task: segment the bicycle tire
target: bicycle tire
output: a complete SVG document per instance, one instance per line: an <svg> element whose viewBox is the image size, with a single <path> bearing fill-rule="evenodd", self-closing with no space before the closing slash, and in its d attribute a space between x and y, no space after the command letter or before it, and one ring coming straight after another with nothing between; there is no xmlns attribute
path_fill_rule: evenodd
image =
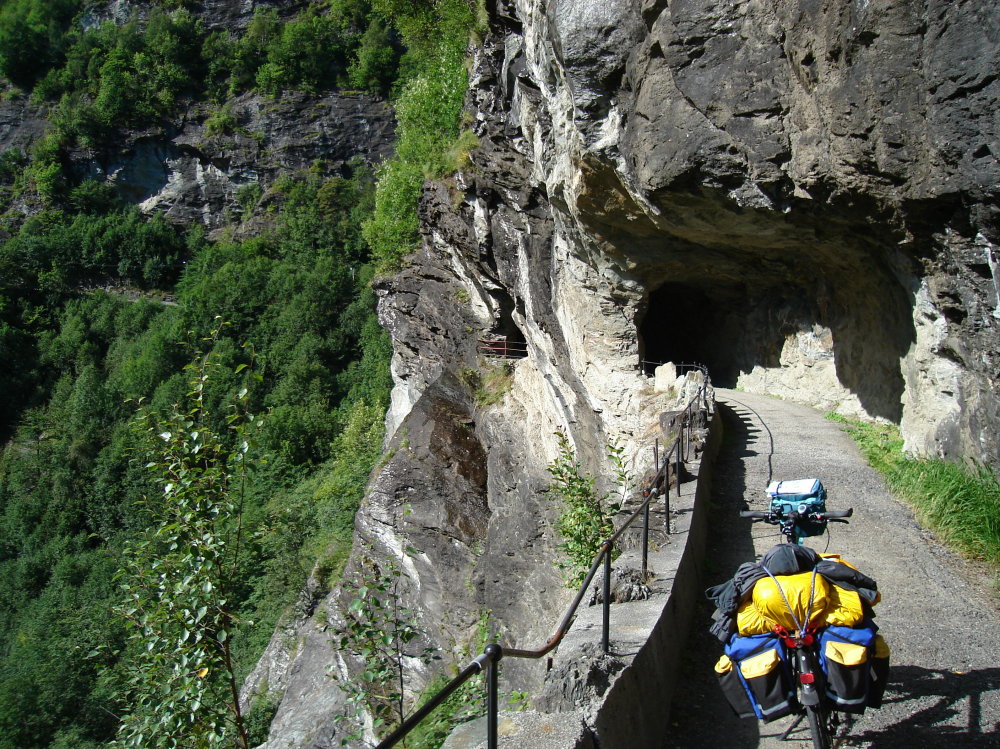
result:
<svg viewBox="0 0 1000 749"><path fill-rule="evenodd" d="M805 711L808 719L813 749L832 749L832 738L829 730L827 710L819 706L804 706Z"/></svg>

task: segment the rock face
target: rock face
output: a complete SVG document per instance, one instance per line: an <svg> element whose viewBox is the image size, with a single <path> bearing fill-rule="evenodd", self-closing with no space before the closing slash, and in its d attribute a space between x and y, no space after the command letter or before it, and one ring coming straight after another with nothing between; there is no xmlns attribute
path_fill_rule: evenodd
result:
<svg viewBox="0 0 1000 749"><path fill-rule="evenodd" d="M206 26L213 29L238 30L245 28L259 9L273 8L282 16L294 15L309 3L305 0L201 0L197 3L173 3L185 7L195 6L196 13ZM163 5L155 0L105 0L101 2L88 3L83 19L85 25L93 25L108 20L121 24L126 23L134 17L146 19L151 11Z"/></svg>
<svg viewBox="0 0 1000 749"><path fill-rule="evenodd" d="M715 383L766 392L844 413L900 424L909 449L919 454L975 457L999 464L997 377L1000 365L998 251L1000 13L975 0L805 2L801 0L490 0L491 32L475 53L467 108L479 142L469 169L442 183L427 184L421 207L424 242L403 271L378 283L381 321L393 336L395 389L389 417L391 457L375 477L357 524L359 542L397 561L406 574L406 599L429 643L456 657L469 649L477 621L488 615L493 635L517 647L541 645L555 625L568 596L556 568L555 501L544 492L557 429L568 434L585 466L605 473L604 444L618 439L639 475L647 468L660 414L676 406L676 395L657 391L650 362L699 361L708 365ZM499 365L480 356L477 338L516 342L528 355ZM509 687L532 690L544 678L539 668L512 660L503 665ZM285 700L278 719L310 720L310 705ZM430 676L414 666L408 686L418 690ZM341 589L319 604L334 612ZM286 746L278 729L267 746ZM301 658L331 658L317 649Z"/></svg>
<svg viewBox="0 0 1000 749"><path fill-rule="evenodd" d="M81 170L94 178L111 182L126 199L139 204L147 212L161 211L167 220L184 226L200 223L213 232L227 227L249 235L259 230L259 217L274 196L272 191L279 176L315 169L322 175L345 174L361 163L376 164L390 153L396 120L386 102L365 94L330 94L317 98L290 91L277 99L248 93L227 104L228 124L213 129L211 125L214 114L201 107L189 111L177 126L128 134L116 150L97 153L84 151L74 154Z"/></svg>
<svg viewBox="0 0 1000 749"><path fill-rule="evenodd" d="M100 150L80 149L69 155L78 175L112 183L125 200L140 205L146 213L161 212L170 222L185 226L201 223L215 236L225 229L237 236L257 234L266 222L267 207L277 197L273 188L279 177L311 171L322 176L347 175L360 165L374 166L391 154L396 120L386 101L372 95L331 93L312 97L299 92L286 92L277 98L246 93L221 107L195 101L174 121L141 131L123 130L116 134L114 145ZM33 104L24 96L2 91L0 97L0 151L26 152L49 128L46 106ZM258 10L272 8L281 16L293 16L308 4L300 0L204 0L193 9L205 27L239 33ZM118 0L90 4L79 21L86 27L109 21L124 23L135 17L144 18L162 3ZM38 208L26 206L25 214Z"/></svg>

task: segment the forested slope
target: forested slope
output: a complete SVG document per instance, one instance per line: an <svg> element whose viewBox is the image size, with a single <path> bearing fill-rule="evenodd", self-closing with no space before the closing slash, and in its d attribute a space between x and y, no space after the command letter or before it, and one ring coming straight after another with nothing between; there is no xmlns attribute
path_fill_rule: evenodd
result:
<svg viewBox="0 0 1000 749"><path fill-rule="evenodd" d="M458 63L448 67L450 98L406 93L441 42L436 14L452 12L464 52L470 10L465 3L397 3L390 0L273 3L259 8L245 24L227 27L197 2L100 3L77 0L3 0L0 4L0 106L30 114L35 128L18 140L20 122L5 121L0 132L0 383L0 686L0 747L92 747L112 741L124 716L157 708L136 704L139 643L129 639L122 603L122 555L156 518L150 502L165 491L145 464L156 461L157 448L137 421L137 413L158 414L192 404L189 362L208 355L213 373L199 395L213 429L224 436L232 395L248 382L245 407L264 421L250 454L252 469L233 517L216 525L221 536L241 539L224 606L233 617L232 650L239 679L250 670L279 618L289 613L310 570L325 584L336 578L350 549L354 513L380 449L389 388L389 344L374 316L371 237L386 247L416 241L415 199L425 172L439 167L393 161L397 194L376 193L376 167L360 156L334 167L315 152L311 167L247 183L218 229L147 214L129 198L128 186L90 165L106 163L139 135L164 134L192 116L209 136L241 131L231 103L245 94L276 102L291 92L307 98L344 90L403 99L400 117L413 133L426 125L411 160L440 160L444 142L454 138L465 72ZM250 715L250 741L262 740L269 716ZM134 744L194 746L193 739L162 736ZM224 676L205 672L206 684Z"/></svg>

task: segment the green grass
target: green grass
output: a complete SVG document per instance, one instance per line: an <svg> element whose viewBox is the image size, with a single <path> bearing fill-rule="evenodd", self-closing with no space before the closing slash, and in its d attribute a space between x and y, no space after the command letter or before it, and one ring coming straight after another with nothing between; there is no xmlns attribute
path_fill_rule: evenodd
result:
<svg viewBox="0 0 1000 749"><path fill-rule="evenodd" d="M391 275L403 266L405 257L417 249L420 240L417 206L425 179L438 179L468 164L468 153L478 144L474 134L460 131L462 106L468 85L467 47L484 28L480 0L438 0L434 3L413 3L408 0L374 0L373 9L394 20L407 50L401 63L403 74L397 82L397 93L393 101L398 123L396 155L379 169L374 214L365 224L364 236L371 248L379 275Z"/></svg>
<svg viewBox="0 0 1000 749"><path fill-rule="evenodd" d="M948 545L966 557L984 561L992 567L1000 583L1000 485L992 468L978 463L966 464L941 460L907 457L903 451L903 441L896 427L848 420L838 416L829 416L842 423L846 432L853 438L872 467L881 472L893 493L912 507L919 522L936 533Z"/></svg>

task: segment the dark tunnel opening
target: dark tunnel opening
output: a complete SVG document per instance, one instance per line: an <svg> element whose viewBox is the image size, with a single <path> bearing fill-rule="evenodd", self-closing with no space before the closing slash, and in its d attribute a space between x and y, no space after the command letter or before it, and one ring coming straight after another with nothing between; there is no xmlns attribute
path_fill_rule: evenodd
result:
<svg viewBox="0 0 1000 749"><path fill-rule="evenodd" d="M657 364L665 362L702 364L707 366L714 383L724 387L734 387L740 371L731 350L736 341L733 335L730 308L737 301L710 297L703 289L683 284L665 283L650 293L647 308L639 328L640 355L645 373L651 375Z"/></svg>
<svg viewBox="0 0 1000 749"><path fill-rule="evenodd" d="M767 388L789 388L800 393L811 391L814 399L840 399L836 387L854 394L868 415L900 423L904 385L900 361L914 339L913 323L904 289L873 272L855 277L840 294L828 291L821 280L804 276L793 283L786 278L770 284L743 282L664 283L651 291L638 326L639 355L644 373L651 377L658 362L705 364L714 385L729 388L743 386L744 374L757 381L749 387L761 386L763 376ZM790 371L787 375L769 374L785 369Z"/></svg>

